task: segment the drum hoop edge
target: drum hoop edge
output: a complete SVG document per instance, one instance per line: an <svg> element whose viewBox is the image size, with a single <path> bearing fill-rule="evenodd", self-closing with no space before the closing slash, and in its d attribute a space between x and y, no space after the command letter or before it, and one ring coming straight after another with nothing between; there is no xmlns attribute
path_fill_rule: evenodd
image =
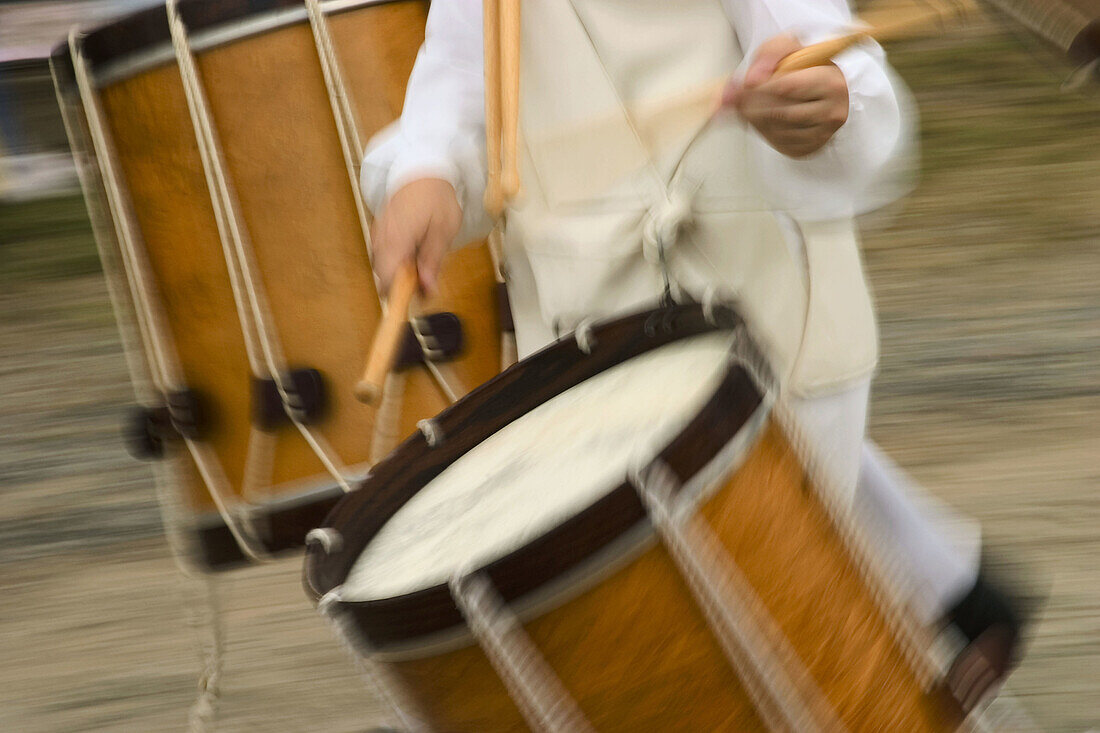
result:
<svg viewBox="0 0 1100 733"><path fill-rule="evenodd" d="M553 611L621 570L657 544L657 536L654 528L647 520L643 520L575 566L532 592L506 605L524 623ZM367 647L359 651L379 661L389 662L404 661L428 657L473 646L476 642L468 628L461 623L445 629L378 648ZM341 601L341 606L349 605Z"/></svg>
<svg viewBox="0 0 1100 733"><path fill-rule="evenodd" d="M703 463L692 468L682 484L697 504L717 490L711 486L716 476L725 478L738 468L731 460L742 461L748 449L731 453L730 444L754 445L769 414L772 401L768 395L773 391L760 384L754 369L747 365L740 348L733 348L730 355L730 365L723 380L695 415L705 415L707 410L728 410L731 423L722 443L709 449L709 455L704 453ZM598 510L597 503L608 502L607 508L623 505L623 501L637 502L640 517L625 529L611 530L618 533L609 539L605 538L590 555L581 558L548 579L512 598L508 604L526 609L533 604L544 607L546 598L551 598L553 603L560 604L566 600L560 586L576 584L578 575L589 576L593 574L591 563L594 557L601 557L597 564L607 565L606 556L602 554L606 548L616 546L622 536L634 531L630 528L640 520L652 532L641 508L641 503L629 480L610 490L565 523L549 528L543 536L525 544L489 564L486 569L502 561L506 563L521 562L512 556L521 551L538 552L530 547L555 531L560 531L569 522ZM455 644L455 637L463 635L460 623L426 630L422 633L396 631L393 639L379 640L377 651L391 652L401 646L403 654L409 649L422 647L422 640L432 639L431 644L437 645L441 639L451 645ZM340 601L341 612L350 612L357 617L356 609L365 609L372 604L389 602L427 603L429 608L434 606L434 601L410 599L408 595L437 592L438 588L434 585L406 595L383 599ZM323 556L315 554L316 547L307 552L306 569L307 592L316 597L323 593L316 583L325 572L324 565L328 564ZM704 333L725 330L732 332L743 330L743 325L739 322L735 325L728 324L714 325L704 331L689 331L676 338L663 341L653 348ZM654 454L654 460L662 460L678 439L687 434L690 422L665 448ZM640 316L651 318L665 311L659 309L647 311L603 324L612 325ZM326 524L346 525L354 520L345 513L343 519L330 517ZM357 618L355 624L365 636L368 628ZM698 311L687 309L679 311L698 317ZM737 402L732 408L722 399L732 399ZM561 345L560 341L547 348L547 352ZM747 334L738 334L738 341L745 341ZM624 518L629 522L634 515L632 510ZM369 544L370 538L361 540L364 547ZM735 310L730 309L733 318L739 320ZM749 340L753 349L757 348L750 335ZM723 463L716 472L714 463ZM528 406L522 414L526 414L534 406ZM751 391L744 388L746 384L751 385ZM637 353L648 353L651 348ZM577 593L585 588L575 588ZM560 391L576 385L571 384ZM580 531L574 526L571 531ZM703 480L704 474L710 478ZM432 626L431 621L424 626ZM601 541L594 537L593 542ZM728 391L727 398L722 397ZM547 537L548 542L555 541Z"/></svg>
<svg viewBox="0 0 1100 733"><path fill-rule="evenodd" d="M508 604L508 608L524 623L556 610L621 571L647 551L660 544L656 531L649 519L644 519L575 566L534 590ZM764 399L745 423L714 455L703 468L685 482L677 495L678 511L698 511L702 505L714 496L743 465L752 449L763 435L771 414L773 398L766 394ZM381 662L404 661L433 656L474 645L475 641L468 629L460 625L377 649L362 649L364 653ZM339 605L353 605L356 601L349 599Z"/></svg>
<svg viewBox="0 0 1100 733"><path fill-rule="evenodd" d="M259 35L308 21L308 11L304 4L297 7L279 7L218 21L210 26L197 29L191 34L193 50L198 53L205 52ZM176 59L171 39L154 34L142 48L110 56L108 59L90 64L95 88L101 89L134 77L140 74L173 64ZM384 5L417 0L321 0L322 9L329 17L371 6ZM155 5L88 30L85 38L107 32L122 22L139 14L156 10ZM57 47L51 56L68 58L67 41Z"/></svg>
<svg viewBox="0 0 1100 733"><path fill-rule="evenodd" d="M245 505L260 516L264 516L282 512L288 512L322 502L333 496L343 496L345 493L336 481L328 478L328 474L319 473L311 476L274 485L265 489L271 495L254 497ZM223 523L221 516L214 510L185 510L185 514L189 514L187 520L197 529L214 527ZM350 478L354 484L361 481L369 471L369 466L365 462L348 467L352 472Z"/></svg>
<svg viewBox="0 0 1100 733"><path fill-rule="evenodd" d="M454 421L456 412L465 407L469 413L469 403L480 397L484 403L486 395L507 388L508 377L516 380L536 368L537 362L549 359L557 352L568 348L574 339L566 335L549 344L541 350L477 388L457 403L444 411L430 422L434 423ZM412 435L388 456L386 460L374 466L367 482L378 479L379 474L385 474L392 464L398 464L397 475L403 475L410 471L401 465L402 461L408 462L411 458L423 463L423 458L430 456L430 447L421 431ZM490 435L548 400L600 372L632 357L628 355L574 382L552 390L550 394L532 398L536 401L527 403L509 419L494 430L489 431L469 447L479 444ZM632 320L647 321L658 315L666 318L675 317L675 312L683 312L690 309L681 306L645 310L600 323L600 330L621 326ZM333 513L342 508L348 517L328 516L325 526L332 527L332 522L346 523L360 518L349 505L368 500L359 492L348 496ZM306 565L307 575L320 568L310 566L331 562L331 558L323 557L314 558L307 550ZM692 336L714 331L717 327L711 326L703 330L688 332L677 338L667 339L639 354L661 345ZM316 601L332 588L311 587L308 591ZM489 406L487 402L472 409L486 411ZM447 465L457 460L461 456L454 456ZM393 513L409 499L405 498ZM467 415L456 419L468 419ZM485 415L474 415L483 419ZM586 356L579 353L573 356ZM364 548L369 539L363 542ZM425 485L431 478L424 480ZM413 493L420 490L421 485ZM698 311L698 305L693 310Z"/></svg>

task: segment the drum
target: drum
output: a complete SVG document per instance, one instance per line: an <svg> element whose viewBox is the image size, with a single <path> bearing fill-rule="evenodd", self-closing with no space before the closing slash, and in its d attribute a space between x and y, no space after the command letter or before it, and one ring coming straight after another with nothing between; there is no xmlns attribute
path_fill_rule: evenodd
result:
<svg viewBox="0 0 1100 733"><path fill-rule="evenodd" d="M928 683L934 676L923 641L892 598L898 596L853 526L803 461L797 431L776 395L768 368L733 308L691 304L633 315L595 327L585 327L509 369L431 421L374 469L361 492L343 498L311 537L304 566L307 590L395 701L409 728L460 731L819 730L953 731L962 721L955 705Z"/></svg>
<svg viewBox="0 0 1100 733"><path fill-rule="evenodd" d="M133 432L141 452L180 456L165 466L166 500L177 508L189 535L197 533L200 564L214 568L295 546L353 483L423 420L498 372L501 358L496 269L485 244L456 251L443 266L443 290L411 320L402 363L377 410L358 403L352 394L382 312L368 257L368 215L358 191L358 168L365 140L399 115L406 81L423 37L427 3L416 0L221 2L171 0L61 44L52 59L58 94L76 155L139 399Z"/></svg>
<svg viewBox="0 0 1100 733"><path fill-rule="evenodd" d="M1096 0L987 0L987 3L1049 43L1070 61L1082 67L1081 82L1100 79L1100 3Z"/></svg>

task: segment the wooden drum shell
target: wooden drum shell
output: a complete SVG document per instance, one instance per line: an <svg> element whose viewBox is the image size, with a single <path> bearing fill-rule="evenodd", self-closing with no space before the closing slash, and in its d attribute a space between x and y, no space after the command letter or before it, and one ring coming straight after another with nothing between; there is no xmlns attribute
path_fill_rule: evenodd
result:
<svg viewBox="0 0 1100 733"><path fill-rule="evenodd" d="M740 468L703 507L697 519L705 521L755 590L842 723L851 731L950 731L962 724L956 708L945 694L923 690L882 613L779 427L770 423ZM597 585L525 624L527 633L595 729L602 731L673 730L762 730L766 729L714 638L671 557L659 542ZM474 645L433 656L388 661L387 666L434 729L448 731L527 730L518 710L481 650Z"/></svg>
<svg viewBox="0 0 1100 733"><path fill-rule="evenodd" d="M312 367L322 372L328 399L323 417L313 427L344 464L360 471L450 402L422 367L412 367L399 376L398 412L378 431L376 409L358 403L352 396L381 313L352 186L318 52L303 6L281 1L280 11L300 9L298 17L252 30L243 27L265 18L249 15L215 29L229 39L194 45L197 69L266 300L275 340L289 368ZM252 505L336 488L317 455L289 421L257 440L252 381L244 336L183 82L162 19L151 9L89 36L90 67L111 150L96 150L87 141L84 110L74 84L67 49L55 54L60 98L73 109L73 145L92 161L113 154L123 186L123 211L106 212L110 217L131 216L155 286L154 298L185 384L201 397L207 420L202 442L213 452L230 491ZM357 118L361 144L400 114L406 82L423 36L427 4L419 0L365 4L328 13L327 21ZM463 388L470 389L500 372L500 348L494 265L484 243L453 252L444 263L441 293L421 306L424 312L451 311L464 322L466 349L447 365ZM192 459L187 455L173 470L186 510L197 517L211 515L215 507ZM105 268L114 267L121 281L121 248L113 231L98 232ZM249 448L268 456L260 475L244 481ZM100 33L115 31L120 57L108 59ZM138 30L149 35L147 50L136 49ZM198 14L205 9L185 0L180 4L186 21L190 4ZM133 300L125 292L122 307L134 314Z"/></svg>

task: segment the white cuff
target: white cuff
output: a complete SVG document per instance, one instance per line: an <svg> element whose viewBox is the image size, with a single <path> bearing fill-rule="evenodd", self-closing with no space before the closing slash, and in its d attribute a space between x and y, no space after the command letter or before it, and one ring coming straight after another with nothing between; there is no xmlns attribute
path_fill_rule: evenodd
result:
<svg viewBox="0 0 1100 733"><path fill-rule="evenodd" d="M455 162L445 157L419 154L409 150L396 157L390 167L386 180L386 200L408 183L419 179L428 178L441 179L451 184L459 194L459 200L463 199L460 191L461 183L461 174Z"/></svg>

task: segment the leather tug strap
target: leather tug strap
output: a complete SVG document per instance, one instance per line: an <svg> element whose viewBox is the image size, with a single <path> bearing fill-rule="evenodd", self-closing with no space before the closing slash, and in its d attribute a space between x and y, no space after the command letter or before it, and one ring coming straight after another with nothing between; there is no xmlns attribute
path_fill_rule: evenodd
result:
<svg viewBox="0 0 1100 733"><path fill-rule="evenodd" d="M394 370L401 370L431 362L436 363L452 361L465 349L465 332L461 321L456 314L448 312L441 312L411 318L406 327L405 333L394 364Z"/></svg>
<svg viewBox="0 0 1100 733"><path fill-rule="evenodd" d="M323 417L327 404L327 393L323 376L318 370L310 368L291 369L283 378L285 398L280 392L278 384L274 378L252 378L252 423L262 430L270 431L282 425L295 421L305 425L314 424Z"/></svg>

